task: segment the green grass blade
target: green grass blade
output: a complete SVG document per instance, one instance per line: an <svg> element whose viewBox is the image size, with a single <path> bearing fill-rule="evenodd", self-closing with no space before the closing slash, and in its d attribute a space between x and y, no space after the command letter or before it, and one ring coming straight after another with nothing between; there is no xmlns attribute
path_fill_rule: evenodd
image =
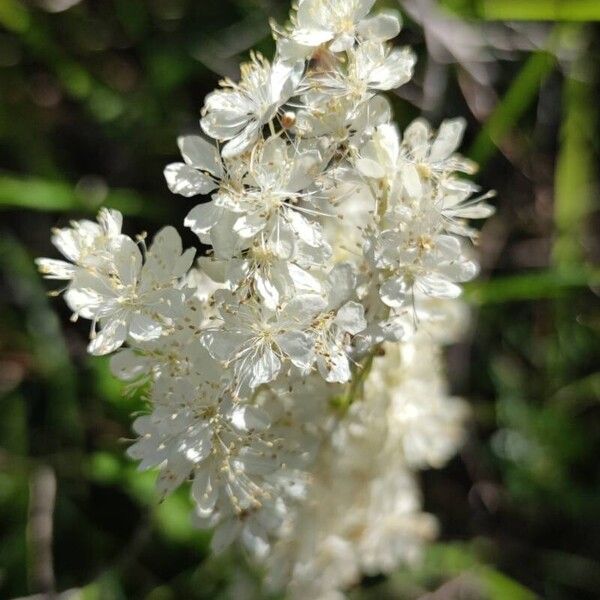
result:
<svg viewBox="0 0 600 600"><path fill-rule="evenodd" d="M24 209L47 212L82 212L94 214L102 205L117 209L128 215L137 215L143 212L145 217L157 218L164 214L158 201L147 201L140 195L134 191L122 189L110 190L99 199L96 194L83 192L67 182L52 181L36 178L23 178L5 175L0 175L0 209Z"/></svg>
<svg viewBox="0 0 600 600"><path fill-rule="evenodd" d="M488 305L516 301L524 301L553 298L564 296L572 290L600 285L600 270L591 270L580 267L571 269L567 271L547 270L530 274L505 277L501 277L488 281L480 281L467 284L465 291L466 298L473 303L481 305Z"/></svg>
<svg viewBox="0 0 600 600"><path fill-rule="evenodd" d="M471 158L483 166L492 158L507 136L538 96L539 88L555 67L556 61L554 56L548 51L540 51L532 55L526 62L508 90L490 117L468 153Z"/></svg>
<svg viewBox="0 0 600 600"><path fill-rule="evenodd" d="M595 132L598 121L594 95L594 68L588 53L590 36L582 26L575 26L565 31L563 46L572 50L571 55L578 57L568 66L563 95L564 115L560 137L560 149L558 155L555 182L554 220L557 234L554 246L554 261L557 266L565 268L582 263L585 259L582 241L586 236L585 225L587 216L593 211L598 189L596 177L595 150Z"/></svg>

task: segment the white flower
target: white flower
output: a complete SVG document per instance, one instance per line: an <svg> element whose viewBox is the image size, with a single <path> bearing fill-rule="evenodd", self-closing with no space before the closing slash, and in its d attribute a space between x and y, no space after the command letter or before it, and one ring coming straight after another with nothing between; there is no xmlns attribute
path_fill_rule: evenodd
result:
<svg viewBox="0 0 600 600"><path fill-rule="evenodd" d="M111 370L114 376L124 381L143 383L149 379L153 380L158 396L162 394L164 399L171 394L183 394L183 387L188 386L197 394L215 395L215 389L225 377L221 368L210 356L198 338L206 325L203 303L196 299L189 299L182 312L173 321L170 331L157 339L146 341L137 341L134 348L122 349L111 357Z"/></svg>
<svg viewBox="0 0 600 600"><path fill-rule="evenodd" d="M377 42L366 42L359 45L352 55L352 62L349 75L351 84L359 88L363 86L369 90L391 90L402 86L412 78L414 67L416 63L416 56L410 48L394 49L388 45Z"/></svg>
<svg viewBox="0 0 600 600"><path fill-rule="evenodd" d="M371 372L365 383L365 398L384 398L387 404L386 415L393 441L390 448L400 448L406 462L411 468L440 468L453 456L464 440L468 410L463 401L449 397L444 379L441 352L428 333L420 331L402 346L388 343L384 345L385 353L375 359ZM427 363L423 363L423 355L428 357Z"/></svg>
<svg viewBox="0 0 600 600"><path fill-rule="evenodd" d="M301 0L295 19L295 25L290 34L290 39L302 46L314 48L328 42L330 49L334 52L346 51L352 48L358 36L368 39L384 41L395 37L400 32L400 21L397 12L387 12L367 19L367 17L376 0L345 0L341 2L331 2L331 0Z"/></svg>
<svg viewBox="0 0 600 600"><path fill-rule="evenodd" d="M277 233L281 227L289 227L302 242L315 247L323 244L318 225L308 220L316 213L309 207L300 203L307 197L304 191L312 185L321 172L322 162L319 152L315 149L301 150L287 144L283 139L275 137L257 145L253 152L245 189L240 194L233 190L222 190L214 200L216 206L225 208L238 216L233 224L233 231L244 240L250 240L262 232L269 236Z"/></svg>
<svg viewBox="0 0 600 600"><path fill-rule="evenodd" d="M93 354L107 354L119 348L128 338L139 341L151 340L160 337L164 330L181 311L185 300L185 292L174 286L190 267L196 250L191 249L182 254L181 241L174 228L167 227L157 234L144 262L139 248L130 238L124 237L112 249L110 267L102 271L91 269L79 269L65 294L66 302L76 315L93 321L94 325L89 351ZM96 324L100 324L100 332L95 331Z"/></svg>
<svg viewBox="0 0 600 600"><path fill-rule="evenodd" d="M236 392L248 388L252 390L263 384L275 381L285 363L293 365L302 372L308 373L314 361L314 340L312 334L305 332L315 315L323 309L325 303L317 296L300 296L289 301L280 311L274 311L255 303L244 303L233 312L227 304L221 309L223 328L208 330L202 336L203 343L214 358L233 368L237 385Z"/></svg>
<svg viewBox="0 0 600 600"><path fill-rule="evenodd" d="M477 275L477 264L463 256L462 246L458 238L445 235L434 237L422 236L415 239L405 232L387 231L382 233L378 240L374 255L376 267L394 272L382 284L380 290L381 298L386 305L395 308L401 308L412 302L416 291L435 298L457 298L462 291L458 283L468 281Z"/></svg>
<svg viewBox="0 0 600 600"><path fill-rule="evenodd" d="M79 268L90 268L102 270L105 262L110 263L112 246L119 244L124 237L121 233L122 223L122 216L117 210L101 209L98 215L98 223L87 220L72 222L70 228L59 229L53 230L52 243L70 262L59 260L42 258L36 260L37 265L47 279L70 280L75 276Z"/></svg>
<svg viewBox="0 0 600 600"><path fill-rule="evenodd" d="M315 349L319 371L327 382L336 383L344 383L350 380L352 375L350 362L351 346L351 338L366 329L367 324L363 305L353 300L355 292L357 278L351 265L342 263L335 268L330 275L328 283L329 291L329 300L326 309L315 321L313 325L316 335Z"/></svg>
<svg viewBox="0 0 600 600"><path fill-rule="evenodd" d="M281 303L295 294L317 294L321 292L322 285L319 279L310 273L310 269L320 257L316 255L314 249L299 240L296 240L294 234L288 226L282 225L267 238L262 236L256 238L244 258L211 261L211 269L219 281L231 290L258 296L269 310L276 310Z"/></svg>
<svg viewBox="0 0 600 600"><path fill-rule="evenodd" d="M241 66L241 82L237 84L229 80L222 82L222 89L213 92L206 99L201 124L205 133L211 137L221 141L227 141L222 150L223 158L230 158L238 155L249 149L261 136L262 128L273 121L281 108L295 93L303 73L304 63L298 62L291 65L283 62L276 62L272 65L259 54L252 54L251 61Z"/></svg>
<svg viewBox="0 0 600 600"><path fill-rule="evenodd" d="M331 94L325 92L317 87L303 95L303 108L298 112L295 130L300 138L319 138L330 145L329 152L333 154L338 151L340 145L353 149L363 146L366 140L376 126L388 122L391 116L391 107L388 100L384 96L376 95L361 103L357 106L355 101L350 97L336 96L332 99Z"/></svg>
<svg viewBox="0 0 600 600"><path fill-rule="evenodd" d="M440 127L438 134L434 136L429 125L419 118L409 126L401 140L397 128L389 123L379 127L371 140L361 150L361 157L356 166L365 176L380 179L384 177L390 188L392 195L405 194L408 198L419 199L428 194L435 193L435 185L443 186L442 192L453 193L470 185L455 178L454 172L474 173L475 167L472 162L455 153L463 135L466 124L463 119L444 121Z"/></svg>
<svg viewBox="0 0 600 600"><path fill-rule="evenodd" d="M326 72L322 74L316 74L313 79L313 84L316 88L324 91L328 95L353 98L355 105L367 100L378 91L385 91L397 88L407 83L412 77L416 59L414 52L408 48L394 49L389 45L378 42L363 42L356 48L349 52L349 64L347 72Z"/></svg>
<svg viewBox="0 0 600 600"><path fill-rule="evenodd" d="M442 186L442 195L440 212L445 221L446 230L457 235L473 238L477 237L477 232L468 225L469 219L484 219L494 215L495 208L485 201L496 196L492 191L476 197L471 196L479 191L479 187L466 180L446 180Z"/></svg>
<svg viewBox="0 0 600 600"><path fill-rule="evenodd" d="M451 176L457 171L472 174L477 170L473 162L455 153L462 139L466 125L464 119L447 120L442 123L436 136L432 131L429 125L422 119L418 119L406 129L400 150L401 163L408 193L413 197L418 197L426 187L433 183L439 182Z"/></svg>
<svg viewBox="0 0 600 600"><path fill-rule="evenodd" d="M327 254L328 247L314 218L320 216L320 212L311 207L314 194L306 191L317 179L323 166L323 160L319 152L311 145L306 144L299 147L288 144L279 136L257 144L254 148L244 177L234 180L230 177L221 181L219 190L210 202L198 205L188 215L185 222L205 243L210 243L214 246L216 257L228 259L257 243L263 249L265 254L291 255L289 233L297 240L291 244L309 246Z"/></svg>

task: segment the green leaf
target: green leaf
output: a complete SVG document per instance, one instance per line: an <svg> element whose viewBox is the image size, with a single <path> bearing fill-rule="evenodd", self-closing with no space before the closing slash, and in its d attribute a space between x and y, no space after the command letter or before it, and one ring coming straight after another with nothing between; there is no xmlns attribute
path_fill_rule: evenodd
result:
<svg viewBox="0 0 600 600"><path fill-rule="evenodd" d="M538 596L514 580L500 572L488 566L483 566L476 569L477 578L483 585L486 594L484 597L488 600L536 600Z"/></svg>
<svg viewBox="0 0 600 600"><path fill-rule="evenodd" d="M0 0L0 23L7 29L17 33L22 33L28 30L30 23L30 16L25 6L18 0Z"/></svg>

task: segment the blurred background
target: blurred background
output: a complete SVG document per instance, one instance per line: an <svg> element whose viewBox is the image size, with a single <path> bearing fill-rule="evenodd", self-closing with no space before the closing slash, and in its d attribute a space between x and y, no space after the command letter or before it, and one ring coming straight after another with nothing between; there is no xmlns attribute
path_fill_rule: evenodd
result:
<svg viewBox="0 0 600 600"><path fill-rule="evenodd" d="M176 135L195 131L203 99L222 75L236 76L238 64L252 46L272 54L267 18L285 19L288 0L0 0L0 598L49 597L48 590L58 590L60 598L105 599L264 599L258 576L235 550L221 558L208 555L209 535L190 529L188 493L185 489L158 506L153 490L153 474L139 474L124 456L132 415L144 407L109 376L106 361L86 357L87 326L70 324L62 301L51 299L32 262L35 256L58 256L49 243L50 228L92 214L103 204L125 212L127 233L158 230L164 223L180 224L193 203L170 195L162 178L163 165L177 159ZM414 45L420 56L416 79L392 98L402 128L421 113L433 121L462 114L470 123L464 152L482 164L477 182L498 191L498 212L483 229L480 244L483 278L467 288L475 319L467 340L448 351L448 371L454 393L467 397L474 407L469 442L447 469L422 474L426 509L439 516L443 532L418 571L365 581L350 597L357 599L575 599L600 598L600 216L598 199L599 151L600 1L590 0L387 0L379 5L402 10L406 25L397 43Z"/></svg>

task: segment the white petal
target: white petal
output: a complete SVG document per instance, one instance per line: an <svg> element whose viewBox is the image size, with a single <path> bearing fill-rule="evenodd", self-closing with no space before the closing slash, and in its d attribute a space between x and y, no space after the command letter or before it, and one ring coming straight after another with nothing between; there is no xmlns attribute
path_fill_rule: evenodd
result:
<svg viewBox="0 0 600 600"><path fill-rule="evenodd" d="M272 310L276 309L279 303L280 296L276 286L260 272L257 272L254 279L256 290L267 307Z"/></svg>
<svg viewBox="0 0 600 600"><path fill-rule="evenodd" d="M386 173L384 167L374 159L364 157L360 158L356 161L356 166L361 173L366 176L372 178L379 179L384 177Z"/></svg>
<svg viewBox="0 0 600 600"><path fill-rule="evenodd" d="M302 46L316 47L331 40L334 36L333 32L322 29L297 29L293 31L292 36L293 41Z"/></svg>
<svg viewBox="0 0 600 600"><path fill-rule="evenodd" d="M217 188L217 184L208 176L190 166L183 163L174 163L169 165L165 168L164 175L171 192L187 197L192 197L198 195L205 195Z"/></svg>
<svg viewBox="0 0 600 600"><path fill-rule="evenodd" d="M35 260L39 270L43 274L46 279L63 280L69 280L74 277L77 269L75 265L61 260L42 258L40 258Z"/></svg>
<svg viewBox="0 0 600 600"><path fill-rule="evenodd" d="M205 518L211 515L215 507L218 497L218 488L212 485L209 468L198 468L195 472L191 491L192 496L196 503L196 510L201 517Z"/></svg>
<svg viewBox="0 0 600 600"><path fill-rule="evenodd" d="M354 8L353 15L356 21L359 21L365 18L371 10L375 4L376 0L354 0Z"/></svg>
<svg viewBox="0 0 600 600"><path fill-rule="evenodd" d="M357 29L359 34L364 38L369 40L386 41L394 38L400 33L401 27L401 19L400 14L396 11L386 11L369 18L362 20L359 24Z"/></svg>
<svg viewBox="0 0 600 600"><path fill-rule="evenodd" d="M459 239L453 236L445 235L441 235L437 237L435 247L437 258L451 260L457 258L461 253L461 243Z"/></svg>
<svg viewBox="0 0 600 600"><path fill-rule="evenodd" d="M150 247L148 253L149 256L153 256L161 261L165 262L169 261L172 257L181 255L182 251L182 243L179 234L175 228L171 226L165 226L154 237L153 242Z"/></svg>
<svg viewBox="0 0 600 600"><path fill-rule="evenodd" d="M369 74L369 86L384 91L395 89L405 84L412 78L415 64L416 64L416 55L409 49L398 49L391 52L383 64L372 69Z"/></svg>
<svg viewBox="0 0 600 600"><path fill-rule="evenodd" d="M330 46L331 52L344 52L349 51L353 48L355 41L354 35L349 33L343 33L335 39Z"/></svg>
<svg viewBox="0 0 600 600"><path fill-rule="evenodd" d="M185 219L184 226L188 227L198 236L209 233L212 228L218 223L223 213L223 209L214 205L214 201L210 201L210 202L198 205L192 209Z"/></svg>
<svg viewBox="0 0 600 600"><path fill-rule="evenodd" d="M241 133L230 140L222 149L222 157L228 159L238 156L250 148L258 139L260 134L261 126L257 121L251 121L242 131Z"/></svg>
<svg viewBox="0 0 600 600"><path fill-rule="evenodd" d="M348 302L341 308L339 310L335 318L334 323L339 327L341 331L347 332L352 335L356 335L365 329L367 325L364 314L364 306L355 302Z"/></svg>
<svg viewBox="0 0 600 600"><path fill-rule="evenodd" d="M243 528L241 538L244 545L254 558L255 560L260 561L268 556L271 547L267 536L265 532L259 528L253 523L249 523Z"/></svg>
<svg viewBox="0 0 600 600"><path fill-rule="evenodd" d="M256 108L252 99L243 92L228 90L217 90L208 95L205 100L205 115L200 122L203 131L212 138L223 140L231 139L237 135L248 125L249 115L253 114Z"/></svg>
<svg viewBox="0 0 600 600"><path fill-rule="evenodd" d="M317 224L310 222L296 211L294 210L288 210L286 213L286 217L295 233L297 234L300 239L310 246L317 247L320 245L321 239L320 231Z"/></svg>
<svg viewBox="0 0 600 600"><path fill-rule="evenodd" d="M180 454L189 463L197 464L203 461L210 455L212 448L212 433L207 423L197 423L188 429L178 442L176 446L176 452Z"/></svg>
<svg viewBox="0 0 600 600"><path fill-rule="evenodd" d="M67 258L73 262L78 263L81 257L81 249L80 245L81 241L77 232L69 228L57 230L56 229L51 239L53 245ZM100 230L97 224L90 223L91 227L97 230L94 234L90 236L90 241L93 240L94 235L99 234Z"/></svg>
<svg viewBox="0 0 600 600"><path fill-rule="evenodd" d="M233 359L237 351L247 338L239 333L229 332L222 330L207 330L201 336L200 341L212 357L216 360L227 362Z"/></svg>
<svg viewBox="0 0 600 600"><path fill-rule="evenodd" d="M461 295L462 291L461 287L448 280L432 274L427 276L420 277L417 282L419 289L425 294L436 298L449 299L453 299L457 298Z"/></svg>
<svg viewBox="0 0 600 600"><path fill-rule="evenodd" d="M97 277L86 271L79 270L76 275L64 296L65 301L72 311L88 319L97 318L105 314L107 309L114 307L115 297L113 291L102 277Z"/></svg>
<svg viewBox="0 0 600 600"><path fill-rule="evenodd" d="M182 156L187 164L198 169L209 172L219 178L223 176L223 170L221 160L217 148L202 137L190 135L191 136L182 136L178 138L178 143Z"/></svg>
<svg viewBox="0 0 600 600"><path fill-rule="evenodd" d="M277 376L281 368L281 362L277 356L269 346L265 346L257 361L253 364L252 373L249 383L251 389L255 389L261 385L273 381Z"/></svg>
<svg viewBox="0 0 600 600"><path fill-rule="evenodd" d="M442 161L448 158L451 154L457 150L462 140L466 126L466 120L461 118L450 120L446 120L441 125L437 136L432 146L430 153L430 161L435 162Z"/></svg>
<svg viewBox="0 0 600 600"><path fill-rule="evenodd" d="M285 187L286 191L293 193L297 192L310 186L318 176L321 169L322 159L317 151L309 151L298 155L294 160L292 169L290 173L289 180Z"/></svg>
<svg viewBox="0 0 600 600"><path fill-rule="evenodd" d="M112 356L110 362L110 369L112 374L119 379L125 381L132 381L148 372L149 366L147 359L143 355L137 354L133 349L125 349Z"/></svg>
<svg viewBox="0 0 600 600"><path fill-rule="evenodd" d="M309 369L314 360L314 350L312 338L303 332L296 331L290 331L277 336L277 342L281 349L288 357L294 365L303 370Z"/></svg>
<svg viewBox="0 0 600 600"><path fill-rule="evenodd" d="M123 220L123 216L118 210L103 208L99 212L98 217L98 221L108 237L116 237L121 234Z"/></svg>
<svg viewBox="0 0 600 600"><path fill-rule="evenodd" d="M127 324L121 319L111 319L92 340L88 346L88 352L93 355L97 356L109 354L122 346L126 339L127 335Z"/></svg>
<svg viewBox="0 0 600 600"><path fill-rule="evenodd" d="M304 72L305 60L300 60L292 64L284 61L275 61L272 66L271 72L270 83L271 102L275 105L279 105L287 101L291 96L295 95L296 89L301 79Z"/></svg>
<svg viewBox="0 0 600 600"><path fill-rule="evenodd" d="M401 173L403 186L409 196L414 199L418 199L422 196L423 190L421 180L418 172L416 168L413 164L407 164L402 167Z"/></svg>
<svg viewBox="0 0 600 600"><path fill-rule="evenodd" d="M453 281L463 282L471 280L477 276L479 272L479 267L476 262L463 259L444 264L442 264L438 267L438 271L445 277Z"/></svg>
<svg viewBox="0 0 600 600"><path fill-rule="evenodd" d="M193 264L196 253L196 248L189 248L178 258L176 260L172 272L172 276L176 278L180 278L187 274Z"/></svg>
<svg viewBox="0 0 600 600"><path fill-rule="evenodd" d="M345 383L349 381L352 375L348 358L343 352L333 352L326 360L319 356L319 370L327 382L332 383Z"/></svg>
<svg viewBox="0 0 600 600"><path fill-rule="evenodd" d="M185 481L187 474L180 471L175 471L168 469L161 471L155 485L156 491L160 498L163 499L172 493Z"/></svg>
<svg viewBox="0 0 600 600"><path fill-rule="evenodd" d="M380 295L383 302L388 306L395 308L399 308L406 305L410 296L411 291L411 287L407 285L406 280L401 277L392 277L384 282L381 286L380 291Z"/></svg>
<svg viewBox="0 0 600 600"><path fill-rule="evenodd" d="M406 130L404 134L404 140L410 147L414 155L415 160L421 161L426 159L428 148L428 143L431 131L427 122L419 118L412 122Z"/></svg>
<svg viewBox="0 0 600 600"><path fill-rule="evenodd" d="M390 165L395 167L398 161L400 154L400 135L397 126L393 124L383 124L378 127L376 133L377 141L386 155Z"/></svg>
<svg viewBox="0 0 600 600"><path fill-rule="evenodd" d="M265 219L257 214L251 214L247 215L244 215L236 220L233 226L233 230L241 237L245 239L250 239L263 230L266 225Z"/></svg>
<svg viewBox="0 0 600 600"><path fill-rule="evenodd" d="M299 267L293 263L288 263L288 271L296 290L300 293L320 293L322 288L320 281L307 271Z"/></svg>
<svg viewBox="0 0 600 600"><path fill-rule="evenodd" d="M244 245L239 243L240 238L231 234L233 227L239 216L228 211L224 211L221 217L211 231L210 239L215 253L215 257L222 259L229 259L244 249Z"/></svg>
<svg viewBox="0 0 600 600"><path fill-rule="evenodd" d="M245 405L247 406L239 406L234 409L231 415L231 423L238 429L242 431L264 431L271 425L270 420L266 412L257 407Z"/></svg>
<svg viewBox="0 0 600 600"><path fill-rule="evenodd" d="M347 301L354 293L356 286L356 274L353 266L349 263L338 263L332 270L329 275L328 279L330 287L329 300L329 304L331 308L337 308Z"/></svg>
<svg viewBox="0 0 600 600"><path fill-rule="evenodd" d="M163 329L160 323L148 316L142 313L138 313L133 315L130 322L129 330L129 334L134 341L148 341L156 339L161 336Z"/></svg>
<svg viewBox="0 0 600 600"><path fill-rule="evenodd" d="M454 210L444 210L444 214L450 216L455 216L464 219L485 219L491 216L495 213L495 207L492 206L486 203L481 203L468 206L458 207Z"/></svg>
<svg viewBox="0 0 600 600"><path fill-rule="evenodd" d="M142 267L143 260L141 252L137 244L130 238L126 236L121 236L113 246L113 260L117 273L122 284L129 285L135 285L138 281Z"/></svg>
<svg viewBox="0 0 600 600"><path fill-rule="evenodd" d="M237 520L231 518L218 525L214 532L211 542L211 548L215 554L220 554L230 546L238 535L241 528L241 523Z"/></svg>
<svg viewBox="0 0 600 600"><path fill-rule="evenodd" d="M276 55L279 60L291 63L296 63L297 61L306 59L308 55L312 53L312 47L309 45L304 45L292 39L284 38L279 38L277 41L277 50Z"/></svg>
<svg viewBox="0 0 600 600"><path fill-rule="evenodd" d="M321 295L317 294L298 294L291 299L285 306L282 312L282 316L294 322L301 323L306 323L312 320L318 314L324 311L327 307L327 303Z"/></svg>
<svg viewBox="0 0 600 600"><path fill-rule="evenodd" d="M195 249L190 249L182 254L182 243L178 232L174 227L168 226L160 230L155 236L151 245L148 250L141 276L142 283L141 290L146 292L157 284L161 287L175 279L182 277L190 268L195 255Z"/></svg>

